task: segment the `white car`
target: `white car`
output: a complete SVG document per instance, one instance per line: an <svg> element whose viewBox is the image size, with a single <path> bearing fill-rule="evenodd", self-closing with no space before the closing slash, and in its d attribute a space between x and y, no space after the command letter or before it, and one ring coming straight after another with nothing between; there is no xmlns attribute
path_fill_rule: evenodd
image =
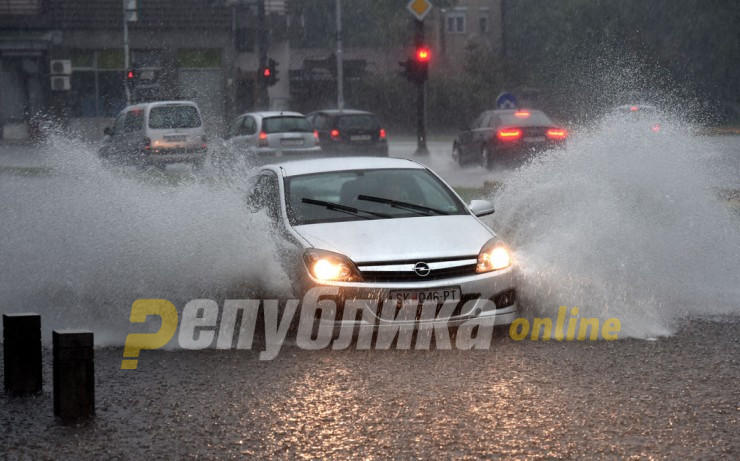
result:
<svg viewBox="0 0 740 461"><path fill-rule="evenodd" d="M203 165L208 152L205 132L200 111L197 105L190 101L160 101L129 106L122 110L111 127L106 127L104 131L106 136L99 151L101 157L126 163L163 167L171 163L191 163L198 167Z"/></svg>
<svg viewBox="0 0 740 461"><path fill-rule="evenodd" d="M321 151L319 145L318 134L306 117L299 113L286 111L248 112L239 116L231 123L225 144L228 155L244 155L252 164L264 164L282 158L289 159L298 157L317 156Z"/></svg>
<svg viewBox="0 0 740 461"><path fill-rule="evenodd" d="M475 317L495 318L495 325L511 324L516 314L515 269L509 248L478 218L494 212L492 203L476 199L467 206L445 182L425 166L413 161L394 158L354 157L344 158L301 160L262 166L249 201L253 211L264 210L274 222L284 266L293 283L294 295L301 296L314 287L333 287L339 290L335 300L339 311L347 299L370 299L382 303L395 298L399 311L405 305L419 303L403 321L419 322L423 300L439 300L438 309L446 302L455 305L449 316L448 325L453 327ZM376 326L383 326L379 306L373 317ZM364 320L348 320L359 327ZM341 316L337 315L337 323L341 326Z"/></svg>

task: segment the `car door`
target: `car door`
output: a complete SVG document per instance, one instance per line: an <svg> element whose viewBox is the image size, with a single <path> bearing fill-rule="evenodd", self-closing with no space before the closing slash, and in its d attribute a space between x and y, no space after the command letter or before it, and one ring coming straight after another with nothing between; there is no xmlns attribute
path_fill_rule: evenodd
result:
<svg viewBox="0 0 740 461"><path fill-rule="evenodd" d="M478 125L472 130L472 136L473 140L471 146L471 154L479 155L482 150L482 147L490 141L490 127L489 125L492 119L493 114L489 112L484 112L478 121Z"/></svg>
<svg viewBox="0 0 740 461"><path fill-rule="evenodd" d="M140 155L144 146L144 127L145 113L143 108L135 108L127 111L123 125L123 133L121 137L122 148L124 152L130 155Z"/></svg>
<svg viewBox="0 0 740 461"><path fill-rule="evenodd" d="M101 148L101 152L103 156L107 156L120 154L122 148L121 143L126 112L124 109L116 118L113 125L110 130L108 135L104 139Z"/></svg>
<svg viewBox="0 0 740 461"><path fill-rule="evenodd" d="M459 143L462 154L467 157L471 155L473 151L474 139L474 130L479 128L485 114L486 113L482 113L476 118L464 132L459 135Z"/></svg>
<svg viewBox="0 0 740 461"><path fill-rule="evenodd" d="M238 150L248 150L257 146L257 122L254 116L248 115L244 115L242 122L237 128L236 134L232 139L232 145Z"/></svg>

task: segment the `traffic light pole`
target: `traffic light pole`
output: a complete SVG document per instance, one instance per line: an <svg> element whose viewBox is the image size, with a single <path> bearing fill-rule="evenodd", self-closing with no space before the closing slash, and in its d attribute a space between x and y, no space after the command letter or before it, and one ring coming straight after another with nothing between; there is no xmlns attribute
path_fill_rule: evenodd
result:
<svg viewBox="0 0 740 461"><path fill-rule="evenodd" d="M416 103L417 121L417 150L415 151L415 155L429 155L426 140L425 113L425 79L424 79L417 82L417 99ZM424 45L424 22L422 21L416 20L415 46L417 50Z"/></svg>
<svg viewBox="0 0 740 461"><path fill-rule="evenodd" d="M128 18L127 2L124 0L122 1L123 17L123 35L124 57L124 68L125 70L124 74L129 71L130 67L130 56L129 41ZM124 75L124 85L126 101L127 106L131 104L131 90L129 86L128 77Z"/></svg>

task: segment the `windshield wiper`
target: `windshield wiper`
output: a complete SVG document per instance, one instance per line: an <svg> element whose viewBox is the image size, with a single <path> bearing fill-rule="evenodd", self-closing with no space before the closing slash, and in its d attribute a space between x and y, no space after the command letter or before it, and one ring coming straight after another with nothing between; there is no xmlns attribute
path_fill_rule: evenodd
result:
<svg viewBox="0 0 740 461"><path fill-rule="evenodd" d="M441 215L448 215L449 213L445 211L429 207L406 202L393 200L391 199L373 196L359 195L357 199L360 200L387 204L394 208L399 208L406 209L413 212L426 212L425 215L431 212Z"/></svg>
<svg viewBox="0 0 740 461"><path fill-rule="evenodd" d="M324 207L331 210L343 212L357 216L366 219L373 219L372 217L359 215L359 213L365 213L380 218L390 218L390 215L356 208L336 203L312 199L304 197L302 199L302 203L310 204Z"/></svg>

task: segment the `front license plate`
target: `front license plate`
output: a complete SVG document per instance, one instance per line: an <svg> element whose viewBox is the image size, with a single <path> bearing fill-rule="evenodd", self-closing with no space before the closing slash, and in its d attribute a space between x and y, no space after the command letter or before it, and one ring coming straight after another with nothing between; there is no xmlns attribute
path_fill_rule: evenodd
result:
<svg viewBox="0 0 740 461"><path fill-rule="evenodd" d="M410 304L414 305L423 304L425 301L434 300L439 303L448 302L456 302L460 301L460 288L448 287L450 288L441 288L429 290L394 290L389 292L389 297L407 305Z"/></svg>
<svg viewBox="0 0 740 461"><path fill-rule="evenodd" d="M350 136L350 140L353 141L360 141L364 142L372 140L370 135L356 135L354 136Z"/></svg>
<svg viewBox="0 0 740 461"><path fill-rule="evenodd" d="M535 136L533 137L525 137L524 140L525 142L530 143L538 143L545 142L545 137L543 136Z"/></svg>

